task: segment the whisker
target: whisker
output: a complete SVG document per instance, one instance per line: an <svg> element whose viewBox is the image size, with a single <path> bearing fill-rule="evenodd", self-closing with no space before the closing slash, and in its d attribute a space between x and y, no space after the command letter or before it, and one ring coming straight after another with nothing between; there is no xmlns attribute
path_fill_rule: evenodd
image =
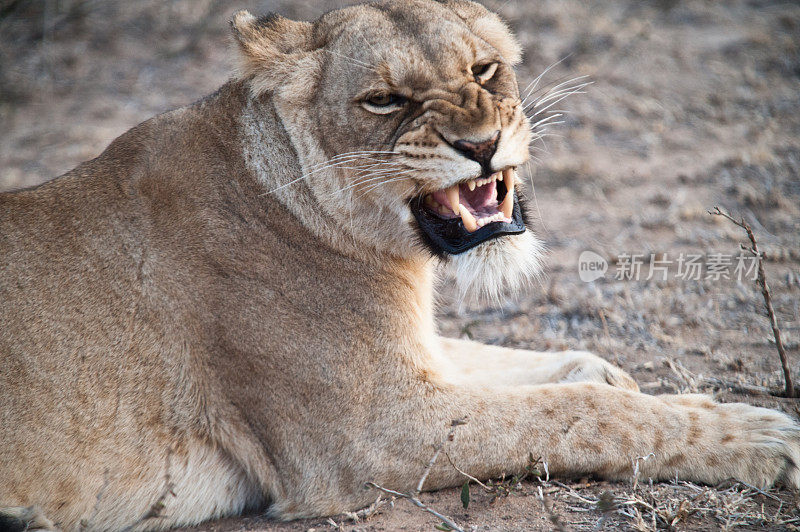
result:
<svg viewBox="0 0 800 532"><path fill-rule="evenodd" d="M381 179L385 179L388 175L390 179L394 179L396 177L403 177L417 171L413 169L408 169L400 172L395 171L389 172L384 172L379 175L370 176L370 177L366 179L362 179L355 183L352 183L345 188L348 188L354 186L359 186L371 181L375 181Z"/></svg>
<svg viewBox="0 0 800 532"><path fill-rule="evenodd" d="M532 114L529 118L533 118L540 115L569 96L576 94L584 94L586 91L573 91L575 92L570 92L562 95L557 99L545 107Z"/></svg>
<svg viewBox="0 0 800 532"><path fill-rule="evenodd" d="M388 177L392 177L401 174L397 171L393 170L391 171L384 171L372 173L363 176L359 176L359 178L353 182L349 184L340 190L345 190L349 188L361 185L369 182Z"/></svg>
<svg viewBox="0 0 800 532"><path fill-rule="evenodd" d="M526 163L526 167L529 177L531 188L532 195L539 219L543 229L548 236L550 235L544 223L544 217L543 217L539 206L534 184L533 173L530 167L530 163Z"/></svg>
<svg viewBox="0 0 800 532"><path fill-rule="evenodd" d="M552 133L543 133L538 135L539 138L549 137L553 137L564 138L564 136L560 134Z"/></svg>
<svg viewBox="0 0 800 532"><path fill-rule="evenodd" d="M262 194L261 195L271 194L286 187L305 179L318 172L335 167L338 167L348 169L362 170L364 168L341 166L353 162L349 159L344 160L331 163L326 162L324 166L319 166L295 179L288 182ZM402 163L390 163L400 166Z"/></svg>
<svg viewBox="0 0 800 532"><path fill-rule="evenodd" d="M530 92L534 90L543 76L553 68L573 55L572 53L571 53L553 63L544 69L522 92L528 91L525 95L522 100L524 102L530 96Z"/></svg>
<svg viewBox="0 0 800 532"><path fill-rule="evenodd" d="M545 125L549 127L555 125L564 124L565 122L565 120L559 120L561 121L550 122ZM539 133L532 127L531 126L531 131L535 133Z"/></svg>
<svg viewBox="0 0 800 532"><path fill-rule="evenodd" d="M535 100L545 94L552 90L562 82L569 82L573 78L570 78L568 74L561 76L537 89L527 96L524 102L531 100Z"/></svg>
<svg viewBox="0 0 800 532"><path fill-rule="evenodd" d="M334 156L327 160L320 163L316 163L308 167L310 168L327 164L331 162L346 159L354 159L361 158L373 160L383 161L383 159L373 158L367 157L370 155L387 154L398 154L395 152L369 151L365 151L361 152L350 152L341 154Z"/></svg>
<svg viewBox="0 0 800 532"><path fill-rule="evenodd" d="M385 180L388 182L392 180L396 177L401 178L405 178L405 176L415 171L412 168L401 172L393 171L382 172L379 174L369 175L345 186L335 192L335 193L339 193L373 182L381 180ZM391 176L390 180L386 180L387 176Z"/></svg>
<svg viewBox="0 0 800 532"><path fill-rule="evenodd" d="M328 49L323 49L331 54L336 55L346 60L355 66L358 66L365 69L377 73L375 74L380 74L380 72L370 65L364 62L358 60L352 57L342 54L333 51Z"/></svg>
<svg viewBox="0 0 800 532"><path fill-rule="evenodd" d="M559 98L566 95L574 94L583 89L587 86L591 84L591 82L587 82L587 83L579 85L569 87L565 88L553 93L550 93L536 101L531 103L531 105L527 107L534 109L546 103Z"/></svg>
<svg viewBox="0 0 800 532"><path fill-rule="evenodd" d="M356 164L359 159L370 161L374 161L374 164L379 164L396 166L403 169L406 165L402 163L380 159L368 156L373 155L398 155L397 152L381 150L360 150L345 153L341 153L332 157L326 161L310 165L307 172L295 179L266 192L260 195L271 194L305 179L318 172L336 167L358 170L362 170L365 168L353 167L345 167L341 165L351 163Z"/></svg>
<svg viewBox="0 0 800 532"><path fill-rule="evenodd" d="M377 183L371 185L362 191L362 193L357 197L362 197L367 194L381 186L394 182L408 179L408 174L402 174L387 180L384 180Z"/></svg>
<svg viewBox="0 0 800 532"><path fill-rule="evenodd" d="M543 86L540 90L536 91L537 95L525 101L525 107L528 108L532 106L536 103L544 99L548 99L553 95L563 91L570 90L572 84L575 86L582 84L579 82L589 76L584 75L570 78L566 76L561 77L549 86ZM583 83L587 83L585 80Z"/></svg>
<svg viewBox="0 0 800 532"><path fill-rule="evenodd" d="M579 82L581 78L585 78L587 76L582 76L579 78L572 78L551 87L541 92L541 94L527 102L525 105L526 108L530 108L537 103L542 101L546 101L559 94L581 87L594 82L588 81Z"/></svg>
<svg viewBox="0 0 800 532"><path fill-rule="evenodd" d="M546 135L546 134L541 133L537 133L537 136L531 141L534 142L537 140L541 141L541 142L544 147L545 153L550 153L549 147L548 147L546 142L544 139Z"/></svg>
<svg viewBox="0 0 800 532"><path fill-rule="evenodd" d="M545 124L550 120L563 116L563 113L556 113L548 116L536 122L530 126L531 130L532 130Z"/></svg>
<svg viewBox="0 0 800 532"><path fill-rule="evenodd" d="M525 113L530 109L535 109L540 106L555 99L559 101L565 97L576 93L594 82L586 82L578 85L565 87L555 91L549 92L537 99L531 102L524 107Z"/></svg>

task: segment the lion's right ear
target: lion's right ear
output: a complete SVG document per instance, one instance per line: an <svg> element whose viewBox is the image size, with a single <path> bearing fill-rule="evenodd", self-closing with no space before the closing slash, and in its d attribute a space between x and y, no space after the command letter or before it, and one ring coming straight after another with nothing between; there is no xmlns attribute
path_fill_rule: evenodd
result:
<svg viewBox="0 0 800 532"><path fill-rule="evenodd" d="M257 18L244 9L235 13L230 22L233 35L239 50L239 59L237 71L239 79L250 79L250 87L254 94L259 94L279 88L289 88L296 79L301 86L308 87L309 77L315 75L319 68L319 62L313 52L312 40L313 24L308 22L294 21L273 13Z"/></svg>

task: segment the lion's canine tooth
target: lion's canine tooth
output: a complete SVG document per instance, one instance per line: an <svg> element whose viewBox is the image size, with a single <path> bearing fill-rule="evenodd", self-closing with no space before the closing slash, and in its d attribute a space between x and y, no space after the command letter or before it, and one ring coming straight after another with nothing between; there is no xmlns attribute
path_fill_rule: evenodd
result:
<svg viewBox="0 0 800 532"><path fill-rule="evenodd" d="M472 179L468 181L468 187L470 191L474 191L477 185L474 179Z"/></svg>
<svg viewBox="0 0 800 532"><path fill-rule="evenodd" d="M504 180L507 190L506 194L503 201L500 206L500 210L506 218L510 219L513 213L514 199L515 171L512 167L503 171L504 176Z"/></svg>
<svg viewBox="0 0 800 532"><path fill-rule="evenodd" d="M454 214L458 216L459 214L460 195L459 194L459 185L453 185L445 190L445 193L451 208Z"/></svg>
<svg viewBox="0 0 800 532"><path fill-rule="evenodd" d="M467 208L459 204L460 215L463 223L467 231L471 233L478 229L478 226L476 220L473 215L469 212Z"/></svg>

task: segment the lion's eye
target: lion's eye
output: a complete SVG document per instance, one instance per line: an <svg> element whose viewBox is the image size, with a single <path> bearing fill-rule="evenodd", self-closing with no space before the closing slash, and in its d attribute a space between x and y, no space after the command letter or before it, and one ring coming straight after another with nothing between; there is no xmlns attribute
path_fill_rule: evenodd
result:
<svg viewBox="0 0 800 532"><path fill-rule="evenodd" d="M472 66L471 71L475 79L479 83L483 83L487 81L493 77L497 69L498 64L494 62L490 63L478 64Z"/></svg>
<svg viewBox="0 0 800 532"><path fill-rule="evenodd" d="M385 106L394 103L395 95L389 94L378 94L371 96L368 100L368 102L373 105L380 106Z"/></svg>
<svg viewBox="0 0 800 532"><path fill-rule="evenodd" d="M376 93L363 100L362 105L368 110L377 114L387 114L395 111L405 104L407 100L405 97L396 94L386 93Z"/></svg>

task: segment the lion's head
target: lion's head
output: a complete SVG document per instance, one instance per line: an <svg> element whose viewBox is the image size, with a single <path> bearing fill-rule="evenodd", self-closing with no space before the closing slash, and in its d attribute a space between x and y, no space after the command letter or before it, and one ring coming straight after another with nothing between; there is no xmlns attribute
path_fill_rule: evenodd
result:
<svg viewBox="0 0 800 532"><path fill-rule="evenodd" d="M297 154L302 174L282 183L262 174L265 187L310 225L331 238L354 241L374 252L406 256L433 254L454 268L462 287L493 296L530 278L538 268L539 242L525 226L517 168L529 159L530 125L524 112L513 67L520 60L521 48L501 19L478 4L464 0L391 0L354 6L327 13L314 23L293 21L273 14L259 19L243 11L235 15L231 23L240 51L240 76L249 83L255 117L260 104L274 106ZM269 141L264 135L250 135L255 143ZM309 211L319 219L310 222Z"/></svg>

